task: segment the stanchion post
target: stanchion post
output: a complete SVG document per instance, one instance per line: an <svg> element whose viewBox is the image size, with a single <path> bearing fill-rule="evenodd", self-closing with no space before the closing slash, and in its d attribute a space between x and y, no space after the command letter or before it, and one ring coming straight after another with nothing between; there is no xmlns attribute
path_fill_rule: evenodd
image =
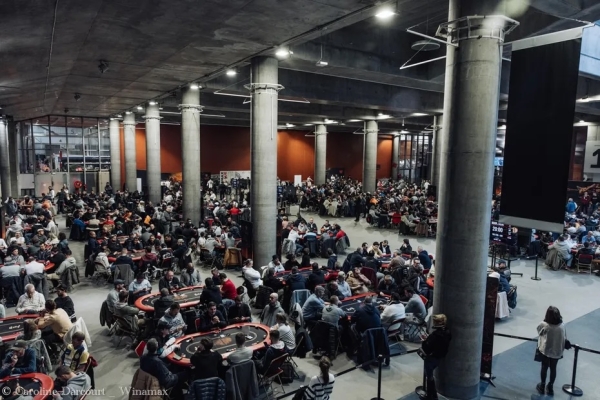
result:
<svg viewBox="0 0 600 400"><path fill-rule="evenodd" d="M571 395L572 396L579 397L583 395L583 391L575 385L576 383L576 374L578 359L578 354L580 349L578 345L573 345L574 351L574 355L573 368L571 384L566 384L562 386L563 391Z"/></svg>
<svg viewBox="0 0 600 400"><path fill-rule="evenodd" d="M538 277L538 255L536 255L535 262L535 276L533 277L531 277L531 279L537 281L541 280L542 279Z"/></svg>
<svg viewBox="0 0 600 400"><path fill-rule="evenodd" d="M415 388L415 392L419 397L421 399L426 399L427 397L427 382L425 368L424 366L423 371L423 379L422 386L419 386Z"/></svg>
<svg viewBox="0 0 600 400"><path fill-rule="evenodd" d="M378 355L378 382L377 397L370 399L373 400L385 400L381 398L381 393L382 375L382 371L383 355L379 354L381 355Z"/></svg>

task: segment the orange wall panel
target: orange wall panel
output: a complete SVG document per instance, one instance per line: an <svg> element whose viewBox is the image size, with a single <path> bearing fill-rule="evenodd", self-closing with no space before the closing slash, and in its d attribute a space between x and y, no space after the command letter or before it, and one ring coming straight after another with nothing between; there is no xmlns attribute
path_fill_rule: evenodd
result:
<svg viewBox="0 0 600 400"><path fill-rule="evenodd" d="M392 173L392 163L393 139L378 139L377 156L377 163L380 167L376 172L376 178L379 179L386 178L390 178Z"/></svg>
<svg viewBox="0 0 600 400"><path fill-rule="evenodd" d="M363 158L363 149L364 135L354 135L349 132L330 132L327 136L327 147L326 168L344 168L346 176L355 179L362 180Z"/></svg>
<svg viewBox="0 0 600 400"><path fill-rule="evenodd" d="M306 137L307 131L286 131L278 131L278 149L277 153L278 161L277 175L281 180L294 181L294 175L301 175L303 180L310 176L314 181L314 147L315 137Z"/></svg>

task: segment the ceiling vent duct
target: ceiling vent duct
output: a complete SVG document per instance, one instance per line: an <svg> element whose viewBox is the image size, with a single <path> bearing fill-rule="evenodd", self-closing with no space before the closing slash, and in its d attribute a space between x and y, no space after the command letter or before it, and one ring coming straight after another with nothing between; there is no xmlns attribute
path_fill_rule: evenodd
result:
<svg viewBox="0 0 600 400"><path fill-rule="evenodd" d="M411 46L412 50L419 51L432 51L437 50L440 48L440 44L436 42L429 40L419 40L414 42Z"/></svg>

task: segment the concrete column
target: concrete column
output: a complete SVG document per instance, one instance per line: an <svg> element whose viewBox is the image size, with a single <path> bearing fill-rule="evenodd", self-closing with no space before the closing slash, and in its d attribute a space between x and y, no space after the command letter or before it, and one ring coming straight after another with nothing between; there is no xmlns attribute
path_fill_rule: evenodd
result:
<svg viewBox="0 0 600 400"><path fill-rule="evenodd" d="M489 239L491 207L490 197L492 193L497 119L504 20L488 17L501 13L497 10L498 0L450 0L449 21L468 16L488 16L485 21L472 19L454 24L461 37L453 39L460 47L447 46L446 72L444 100L444 121L440 163L438 236L436 248L436 287L434 293L434 314L445 313L452 336L449 352L436 372L439 393L449 398L463 400L480 398L479 389L486 279L486 270ZM463 214L456 210L469 210ZM491 33L501 37L492 38Z"/></svg>
<svg viewBox="0 0 600 400"><path fill-rule="evenodd" d="M8 132L9 154L9 162L11 167L10 171L11 181L11 192L13 197L19 197L20 193L19 180L20 173L19 162L18 139L17 123L11 121L8 125Z"/></svg>
<svg viewBox="0 0 600 400"><path fill-rule="evenodd" d="M440 167L441 153L441 145L443 132L442 128L443 120L443 115L434 116L433 123L432 151L431 170L431 184L438 188L439 188Z"/></svg>
<svg viewBox="0 0 600 400"><path fill-rule="evenodd" d="M124 143L125 181L125 185L128 191L131 192L137 190L137 175L136 152L135 127L136 125L134 113L126 114L125 115L123 123L124 139Z"/></svg>
<svg viewBox="0 0 600 400"><path fill-rule="evenodd" d="M155 205L159 203L161 199L161 167L160 144L160 116L158 104L146 106L145 124L146 138L146 161L147 181L149 200Z"/></svg>
<svg viewBox="0 0 600 400"><path fill-rule="evenodd" d="M0 206L2 206L4 201L7 197L12 196L10 174L9 152L8 143L8 132L7 121L4 119L0 119L0 187L2 199L2 203Z"/></svg>
<svg viewBox="0 0 600 400"><path fill-rule="evenodd" d="M398 175L399 153L399 149L400 135L396 133L393 137L392 156L392 174L391 178L394 180L398 180Z"/></svg>
<svg viewBox="0 0 600 400"><path fill-rule="evenodd" d="M114 191L120 191L123 189L121 181L121 155L120 128L118 119L110 119L109 130L111 166L110 178L111 180L111 185Z"/></svg>
<svg viewBox="0 0 600 400"><path fill-rule="evenodd" d="M252 96L251 115L251 215L253 226L253 249L254 265L259 266L266 265L276 251L276 235L277 195L276 189L277 173L277 148L278 92L282 87L278 83L278 59L260 56L252 59L251 64L251 82L248 86Z"/></svg>
<svg viewBox="0 0 600 400"><path fill-rule="evenodd" d="M600 125L589 125L587 128L587 141L596 141L600 139ZM585 177L591 178L592 182L598 182L600 179L600 174L598 173L595 174L591 173L587 173L583 175L587 176Z"/></svg>
<svg viewBox="0 0 600 400"><path fill-rule="evenodd" d="M317 125L315 135L315 166L314 170L315 176L315 184L320 185L325 184L326 180L326 164L327 142L327 133L326 126L321 124L322 125Z"/></svg>
<svg viewBox="0 0 600 400"><path fill-rule="evenodd" d="M200 94L199 89L185 88L182 93L182 103L179 107L181 111L182 117L181 129L182 135L182 166L183 212L183 218L190 218L195 223L199 222L201 218L201 181L200 140L200 113L202 109L200 105Z"/></svg>
<svg viewBox="0 0 600 400"><path fill-rule="evenodd" d="M365 121L364 129L365 133L364 137L363 178L363 191L366 192L374 193L376 189L376 176L377 154L378 126L377 121L371 121Z"/></svg>

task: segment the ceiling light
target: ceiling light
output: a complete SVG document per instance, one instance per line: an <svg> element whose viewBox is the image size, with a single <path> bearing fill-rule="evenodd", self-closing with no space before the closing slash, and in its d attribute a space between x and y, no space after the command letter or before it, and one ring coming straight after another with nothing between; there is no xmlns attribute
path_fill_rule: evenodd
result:
<svg viewBox="0 0 600 400"><path fill-rule="evenodd" d="M380 9L375 15L377 18L384 19L388 19L397 14L392 10L388 8L382 8L384 9Z"/></svg>
<svg viewBox="0 0 600 400"><path fill-rule="evenodd" d="M133 113L130 111L126 111L125 114L129 115L129 114Z"/></svg>
<svg viewBox="0 0 600 400"><path fill-rule="evenodd" d="M155 101L149 101L149 105L153 106L157 104Z"/></svg>
<svg viewBox="0 0 600 400"><path fill-rule="evenodd" d="M138 111L139 110L143 110L143 107L141 106L137 106Z"/></svg>
<svg viewBox="0 0 600 400"><path fill-rule="evenodd" d="M380 113L378 115L378 119L387 119L391 118L391 115Z"/></svg>
<svg viewBox="0 0 600 400"><path fill-rule="evenodd" d="M237 71L233 69L229 69L228 71L227 69L226 75L229 76L233 76L237 75Z"/></svg>
<svg viewBox="0 0 600 400"><path fill-rule="evenodd" d="M328 66L328 62L322 60L318 60L320 61L317 61L316 66L319 67L323 67Z"/></svg>
<svg viewBox="0 0 600 400"><path fill-rule="evenodd" d="M417 117L422 116L426 116L429 114L425 113L413 113L412 116Z"/></svg>
<svg viewBox="0 0 600 400"><path fill-rule="evenodd" d="M163 110L163 107L159 107L159 110Z"/></svg>
<svg viewBox="0 0 600 400"><path fill-rule="evenodd" d="M292 54L293 54L293 52L285 48L280 48L276 50L275 55L280 58L285 58Z"/></svg>
<svg viewBox="0 0 600 400"><path fill-rule="evenodd" d="M198 90L200 87L197 83L193 83L189 85L190 89L194 90Z"/></svg>
<svg viewBox="0 0 600 400"><path fill-rule="evenodd" d="M304 126L312 126L315 124L308 123L306 124L302 125Z"/></svg>
<svg viewBox="0 0 600 400"><path fill-rule="evenodd" d="M118 118L122 118L122 114L117 114L116 117Z"/></svg>
<svg viewBox="0 0 600 400"><path fill-rule="evenodd" d="M360 122L363 120L357 119L351 119L346 122Z"/></svg>
<svg viewBox="0 0 600 400"><path fill-rule="evenodd" d="M498 130L499 129L506 129L506 125L503 125L499 126Z"/></svg>
<svg viewBox="0 0 600 400"><path fill-rule="evenodd" d="M580 123L584 123L586 122L582 119L578 122Z"/></svg>
<svg viewBox="0 0 600 400"><path fill-rule="evenodd" d="M409 131L408 131L404 129L400 131L400 133L405 134L409 133Z"/></svg>
<svg viewBox="0 0 600 400"><path fill-rule="evenodd" d="M290 123L286 123L286 127L290 128L291 127L295 127L295 125Z"/></svg>

